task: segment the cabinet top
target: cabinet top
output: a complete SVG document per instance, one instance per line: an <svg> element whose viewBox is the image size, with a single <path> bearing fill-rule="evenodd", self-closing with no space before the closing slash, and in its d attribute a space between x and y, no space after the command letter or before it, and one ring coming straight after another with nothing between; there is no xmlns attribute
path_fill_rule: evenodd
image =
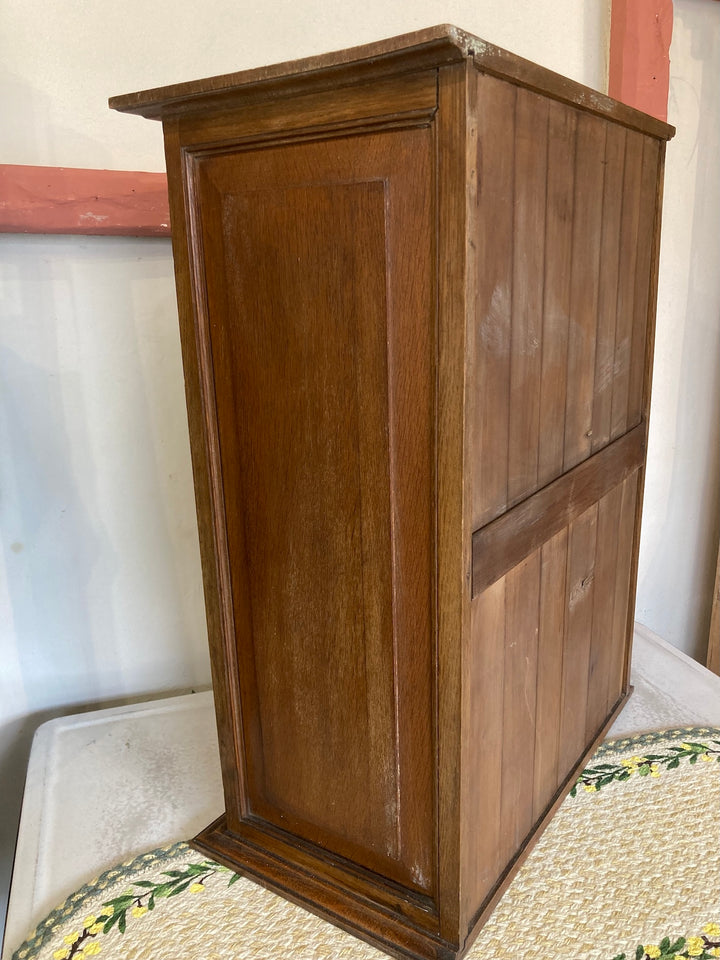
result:
<svg viewBox="0 0 720 960"><path fill-rule="evenodd" d="M494 75L584 110L601 115L660 139L670 139L675 131L672 126L451 25L442 24L388 39L325 54L246 70L195 81L185 82L113 97L108 101L111 109L157 119L208 109L223 109L261 98L291 95L312 90L326 89L469 60L480 72Z"/></svg>

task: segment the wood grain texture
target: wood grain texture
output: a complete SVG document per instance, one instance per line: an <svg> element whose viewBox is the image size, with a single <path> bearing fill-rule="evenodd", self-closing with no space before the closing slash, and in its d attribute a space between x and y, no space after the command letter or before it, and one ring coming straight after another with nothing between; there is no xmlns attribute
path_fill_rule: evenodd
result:
<svg viewBox="0 0 720 960"><path fill-rule="evenodd" d="M626 698L657 273L660 172L667 128L452 28L442 27L379 45L120 99L116 107L165 118L184 360L227 814L198 837L198 847L397 956L447 960L461 956L556 807L580 766Z"/></svg>
<svg viewBox="0 0 720 960"><path fill-rule="evenodd" d="M316 89L378 79L387 75L420 70L468 59L482 73L496 76L582 110L609 117L617 122L658 138L670 139L675 129L624 104L496 46L450 24L442 24L396 37L313 57L271 65L205 79L166 86L110 98L109 107L157 120L172 113L186 111L196 106L217 108L237 91L248 101L256 90L261 97L290 96L310 87Z"/></svg>
<svg viewBox="0 0 720 960"><path fill-rule="evenodd" d="M559 765L559 775L562 780L573 767L585 741L585 725L580 718L586 717L588 688L587 681L589 667L594 587L598 508L596 503L570 525L568 533L568 551L566 593L566 607L567 611L565 649L562 674Z"/></svg>
<svg viewBox="0 0 720 960"><path fill-rule="evenodd" d="M508 501L508 468L510 372L514 244L513 206L504 199L513 195L515 178L515 119L517 92L515 88L498 80L479 76L471 79L476 130L475 164L477 188L471 214L472 231L469 242L474 272L474 314L472 318L473 355L476 366L470 399L469 438L473 471L472 496L472 525L476 528L504 511Z"/></svg>
<svg viewBox="0 0 720 960"><path fill-rule="evenodd" d="M545 257L545 229L548 150L548 101L521 89L517 94L515 117L515 131L512 305L510 339L509 441L507 459L508 481L508 502L513 503L537 486L540 425L540 392L542 365L542 329Z"/></svg>
<svg viewBox="0 0 720 960"><path fill-rule="evenodd" d="M534 768L539 618L540 555L536 550L506 576L505 597L505 657L503 679L503 759L501 779L500 861L503 865L509 862L523 843L533 827L533 790L528 788L528 775Z"/></svg>
<svg viewBox="0 0 720 960"><path fill-rule="evenodd" d="M589 456L592 448L592 409L593 405L597 315L600 280L600 247L602 220L602 202L607 125L592 117L583 115L578 118L576 149L576 164L570 304L570 319L567 349L567 380L563 466L566 471Z"/></svg>
<svg viewBox="0 0 720 960"><path fill-rule="evenodd" d="M240 697L247 708L241 731L247 758L247 808L252 814L410 886L431 890L434 882L430 705L432 696L429 583L432 558L431 494L432 414L431 351L417 333L433 336L429 320L419 328L429 271L417 245L411 257L401 241L406 232L429 238L430 139L426 129L365 138L362 150L350 142L320 142L214 156L200 161L198 204L208 293L208 343L212 358L229 555L232 567ZM411 436L402 429L411 404L417 428ZM425 637L418 650L406 650L410 637ZM387 291L387 257L396 265ZM228 490L238 499L227 509Z"/></svg>
<svg viewBox="0 0 720 960"><path fill-rule="evenodd" d="M473 595L478 594L571 522L631 473L637 471L644 459L646 438L644 425L636 428L499 517L473 533Z"/></svg>
<svg viewBox="0 0 720 960"><path fill-rule="evenodd" d="M540 391L540 431L538 441L538 484L542 486L559 476L563 470L565 418L567 391L567 356L571 307L571 276L574 211L577 122L579 116L556 102L549 106L547 174L547 200L544 243L546 253L543 283L543 321L540 347L542 359Z"/></svg>
<svg viewBox="0 0 720 960"><path fill-rule="evenodd" d="M602 222L600 237L599 284L591 442L593 453L610 442L611 430L612 396L616 378L615 361L615 339L617 320L618 280L621 258L620 225L623 206L623 180L625 157L626 133L624 129L610 125L606 132L604 164Z"/></svg>
<svg viewBox="0 0 720 960"><path fill-rule="evenodd" d="M553 798L560 782L558 771L558 758L560 742L561 690L565 640L567 547L568 532L566 527L542 545L540 557L541 567L539 576L540 602L539 609L534 764L533 787L533 823L539 819Z"/></svg>
<svg viewBox="0 0 720 960"><path fill-rule="evenodd" d="M467 636L470 617L467 576L470 564L470 525L466 510L466 495L464 410L466 399L465 363L467 302L466 248L467 244L467 67L465 63L440 69L438 79L438 118L435 133L437 184L437 326L436 491L437 554L436 607L437 640L436 655L438 874L441 937L459 946L460 917L461 833L461 766L463 742L462 688L463 674L463 639Z"/></svg>

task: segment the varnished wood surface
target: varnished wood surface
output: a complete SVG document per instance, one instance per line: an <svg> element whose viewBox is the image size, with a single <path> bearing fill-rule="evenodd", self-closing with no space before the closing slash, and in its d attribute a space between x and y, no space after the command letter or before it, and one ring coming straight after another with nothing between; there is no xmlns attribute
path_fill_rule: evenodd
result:
<svg viewBox="0 0 720 960"><path fill-rule="evenodd" d="M658 143L591 115L544 100L492 77L477 76L478 164L480 186L477 199L476 312L472 334L478 367L470 407L470 442L477 475L472 485L472 527L476 530L638 424L642 414L656 182L660 171ZM485 143L497 144L497 150L482 149Z"/></svg>
<svg viewBox="0 0 720 960"><path fill-rule="evenodd" d="M243 720L236 735L245 746L248 812L410 886L432 891L435 883L431 705L432 700L430 592L432 553L432 327L429 304L431 142L426 128L348 141L326 141L212 156L198 161L195 207L208 294L207 324L200 327L212 358L213 394L205 400L216 410L223 493L215 508L225 515ZM426 239L407 248L407 234ZM402 427L411 417L416 427L411 434Z"/></svg>
<svg viewBox="0 0 720 960"><path fill-rule="evenodd" d="M505 79L551 98L575 105L581 109L602 115L656 137L668 139L674 134L674 128L643 113L449 24L441 24L407 34L339 51L272 65L253 68L239 72L112 97L108 103L112 109L158 119L186 110L199 100L216 107L230 91L242 90L246 96L258 88L263 96L279 94L287 96L310 86L320 87L324 84L338 85L365 79L377 79L388 74L440 66L468 58L479 71Z"/></svg>
<svg viewBox="0 0 720 960"><path fill-rule="evenodd" d="M647 421L657 270L660 175L667 127L447 26L365 48L118 99L115 107L164 118L189 419L227 814L198 838L198 847L397 956L449 959L462 954L625 697Z"/></svg>
<svg viewBox="0 0 720 960"><path fill-rule="evenodd" d="M641 466L645 453L645 429L643 424L583 462L473 534L473 595L478 594L582 513L611 489Z"/></svg>

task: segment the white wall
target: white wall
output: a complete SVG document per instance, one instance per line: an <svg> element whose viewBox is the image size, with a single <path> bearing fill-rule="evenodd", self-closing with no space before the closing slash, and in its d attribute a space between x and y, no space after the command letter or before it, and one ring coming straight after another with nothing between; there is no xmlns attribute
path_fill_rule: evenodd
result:
<svg viewBox="0 0 720 960"><path fill-rule="evenodd" d="M697 0L675 0L668 121L677 127L677 136L668 144L659 282L655 363L636 611L636 619L696 659L705 660L720 522L720 152L720 4Z"/></svg>
<svg viewBox="0 0 720 960"><path fill-rule="evenodd" d="M40 720L81 706L209 683L209 674L169 243L161 240L76 239L0 237L0 443L0 785L0 906L7 879L29 737ZM322 52L449 21L593 87L605 89L610 0L427 0L390 4L385 0L333 5L317 0L267 0L262 4L208 0L200 6L187 0L95 0L4 0L0 78L0 112L3 117L3 162L151 170L163 169L160 124L108 112L105 102L110 95ZM712 422L710 355L713 298L706 291L710 269L701 265L713 246L703 232L690 260L686 249L711 214L704 209L701 190L708 173L692 157L694 194L665 219L675 247L663 249L663 269L676 277L664 302L658 378L640 598L641 617L660 634L682 644L696 608L690 571L684 573L681 615L655 604L654 595L675 590L652 590L660 558L669 555L676 570L696 558L701 529L679 528L671 510L683 511L692 478L678 471L680 422ZM720 6L701 0L678 0L677 8L704 6L717 15ZM668 181L689 180L687 163L676 172L670 160ZM703 131L695 154L710 150ZM688 333L707 328L705 341ZM672 437L671 450L657 442Z"/></svg>

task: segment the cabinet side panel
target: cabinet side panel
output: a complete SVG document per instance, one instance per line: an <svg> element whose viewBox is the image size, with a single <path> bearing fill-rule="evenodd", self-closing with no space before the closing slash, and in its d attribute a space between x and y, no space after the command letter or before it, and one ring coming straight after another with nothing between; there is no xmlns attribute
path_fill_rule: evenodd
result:
<svg viewBox="0 0 720 960"><path fill-rule="evenodd" d="M222 502L214 504L226 527L238 674L230 679L243 705L231 731L245 758L246 786L242 809L228 809L229 828L242 836L244 820L284 832L426 894L435 885L432 598L434 438L431 189L431 131L420 130L212 153L197 160L198 207L207 316L199 322L212 362Z"/></svg>

